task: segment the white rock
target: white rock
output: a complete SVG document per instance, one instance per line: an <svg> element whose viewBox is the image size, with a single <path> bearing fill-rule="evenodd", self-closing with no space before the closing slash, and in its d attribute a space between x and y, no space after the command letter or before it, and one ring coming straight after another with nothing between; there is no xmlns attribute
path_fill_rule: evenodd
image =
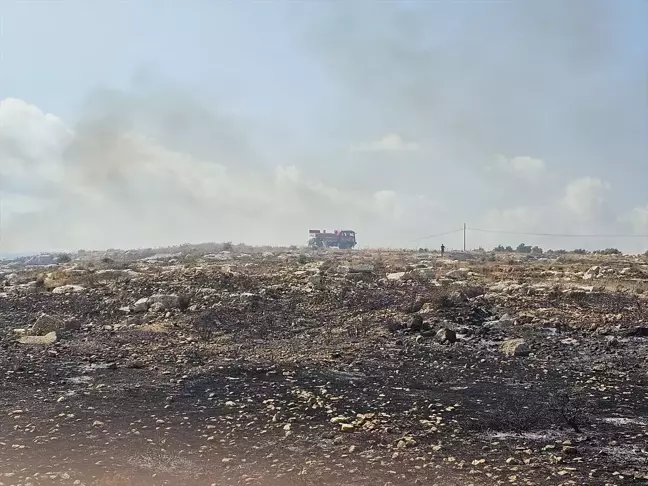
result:
<svg viewBox="0 0 648 486"><path fill-rule="evenodd" d="M29 345L50 345L55 343L58 338L56 332L51 332L42 336L23 336L18 339L18 343Z"/></svg>
<svg viewBox="0 0 648 486"><path fill-rule="evenodd" d="M156 294L149 297L148 302L149 307L153 305L158 303L162 305L162 309L166 310L178 307L179 303L179 297L174 294Z"/></svg>
<svg viewBox="0 0 648 486"><path fill-rule="evenodd" d="M446 277L453 279L463 279L467 277L469 270L466 268L460 268L458 269L452 270L446 273Z"/></svg>
<svg viewBox="0 0 648 486"><path fill-rule="evenodd" d="M406 273L407 272L398 272L394 273L391 273L386 275L386 278L389 280L402 280Z"/></svg>
<svg viewBox="0 0 648 486"><path fill-rule="evenodd" d="M76 293L81 292L85 290L85 287L78 285L74 285L70 284L54 288L52 291L53 294L59 294Z"/></svg>

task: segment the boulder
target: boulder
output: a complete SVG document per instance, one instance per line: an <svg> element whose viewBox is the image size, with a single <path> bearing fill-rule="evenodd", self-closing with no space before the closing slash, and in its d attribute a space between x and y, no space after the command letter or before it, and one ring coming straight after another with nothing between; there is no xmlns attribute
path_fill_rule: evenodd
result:
<svg viewBox="0 0 648 486"><path fill-rule="evenodd" d="M148 306L150 307L156 304L161 304L161 310L168 310L179 307L179 297L174 294L156 294L149 297L148 302Z"/></svg>
<svg viewBox="0 0 648 486"><path fill-rule="evenodd" d="M527 356L530 354L530 350L524 339L512 339L503 342L500 347L502 353L507 356Z"/></svg>
<svg viewBox="0 0 648 486"><path fill-rule="evenodd" d="M386 275L386 278L389 280L401 280L405 277L406 273L407 272L397 272L395 273L390 273Z"/></svg>
<svg viewBox="0 0 648 486"><path fill-rule="evenodd" d="M370 264L353 264L348 266L347 271L349 273L373 273L374 271L374 265Z"/></svg>
<svg viewBox="0 0 648 486"><path fill-rule="evenodd" d="M452 270L446 273L445 277L452 279L459 280L464 279L467 277L469 270L466 268L461 268L453 270Z"/></svg>
<svg viewBox="0 0 648 486"><path fill-rule="evenodd" d="M451 329L445 327L438 330L435 335L435 339L439 342L443 344L448 343L455 343L457 339L457 336L455 331Z"/></svg>
<svg viewBox="0 0 648 486"><path fill-rule="evenodd" d="M65 285L54 288L52 291L53 294L61 294L76 293L81 292L86 289L85 288L85 287L79 285L75 285L69 284L70 285Z"/></svg>
<svg viewBox="0 0 648 486"><path fill-rule="evenodd" d="M164 312L165 310L165 305L160 302L155 302L149 307L149 311L152 312L157 313Z"/></svg>
<svg viewBox="0 0 648 486"><path fill-rule="evenodd" d="M43 336L49 333L54 332L58 332L66 330L66 323L62 320L51 316L47 314L41 314L36 321L30 330L30 334L37 336Z"/></svg>
<svg viewBox="0 0 648 486"><path fill-rule="evenodd" d="M414 315L409 326L412 331L421 331L423 328L423 317L419 315Z"/></svg>
<svg viewBox="0 0 648 486"><path fill-rule="evenodd" d="M648 337L648 326L637 326L624 332L625 337Z"/></svg>
<svg viewBox="0 0 648 486"><path fill-rule="evenodd" d="M19 343L27 345L49 345L53 344L57 341L58 337L56 332L51 332L41 336L28 335L20 337L18 340Z"/></svg>
<svg viewBox="0 0 648 486"><path fill-rule="evenodd" d="M142 298L135 302L133 306L133 312L147 312L149 307L148 298Z"/></svg>
<svg viewBox="0 0 648 486"><path fill-rule="evenodd" d="M583 280L588 280L599 277L601 273L601 267L599 266L594 266L589 269L583 274Z"/></svg>

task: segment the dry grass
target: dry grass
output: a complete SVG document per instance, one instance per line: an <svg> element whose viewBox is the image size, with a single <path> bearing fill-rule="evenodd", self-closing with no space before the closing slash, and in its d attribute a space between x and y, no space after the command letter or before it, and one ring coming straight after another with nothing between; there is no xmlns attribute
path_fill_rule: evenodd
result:
<svg viewBox="0 0 648 486"><path fill-rule="evenodd" d="M130 458L128 462L131 466L152 471L156 473L166 474L183 477L194 477L204 472L201 465L189 458L170 453L163 450L158 451L153 451Z"/></svg>

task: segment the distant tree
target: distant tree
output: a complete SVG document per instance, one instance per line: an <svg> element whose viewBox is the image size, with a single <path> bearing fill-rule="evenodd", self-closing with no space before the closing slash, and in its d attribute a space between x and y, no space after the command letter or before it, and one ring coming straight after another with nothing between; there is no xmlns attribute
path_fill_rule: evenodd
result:
<svg viewBox="0 0 648 486"><path fill-rule="evenodd" d="M596 254L607 255L622 255L621 251L615 248L609 248L602 250L598 250L595 252Z"/></svg>
<svg viewBox="0 0 648 486"><path fill-rule="evenodd" d="M71 255L70 255L66 253L62 253L58 255L57 254L56 261L57 263L61 263L62 264L71 262L72 258Z"/></svg>
<svg viewBox="0 0 648 486"><path fill-rule="evenodd" d="M577 249L573 250L573 253L578 254L579 254L583 255L588 253L588 251L584 249Z"/></svg>
<svg viewBox="0 0 648 486"><path fill-rule="evenodd" d="M531 253L538 254L543 254L543 249L537 246L534 246L531 251Z"/></svg>
<svg viewBox="0 0 648 486"><path fill-rule="evenodd" d="M501 245L496 246L493 250L495 252L505 252L506 250L506 248L500 244Z"/></svg>
<svg viewBox="0 0 648 486"><path fill-rule="evenodd" d="M512 252L514 251L512 247L511 246L507 246L505 249L505 252Z"/></svg>
<svg viewBox="0 0 648 486"><path fill-rule="evenodd" d="M222 250L225 251L231 251L233 250L233 246L232 242L226 242L222 244Z"/></svg>
<svg viewBox="0 0 648 486"><path fill-rule="evenodd" d="M520 253L531 253L532 249L532 247L523 243L521 243L516 249L517 252Z"/></svg>

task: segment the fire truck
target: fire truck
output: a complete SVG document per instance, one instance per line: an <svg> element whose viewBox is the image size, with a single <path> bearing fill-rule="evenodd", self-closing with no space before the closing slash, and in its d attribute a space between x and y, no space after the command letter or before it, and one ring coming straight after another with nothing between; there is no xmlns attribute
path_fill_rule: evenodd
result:
<svg viewBox="0 0 648 486"><path fill-rule="evenodd" d="M309 233L310 236L308 244L309 248L325 248L336 247L342 249L352 249L356 244L356 235L355 231L349 230L336 230L331 233L326 232L326 230L310 230Z"/></svg>

